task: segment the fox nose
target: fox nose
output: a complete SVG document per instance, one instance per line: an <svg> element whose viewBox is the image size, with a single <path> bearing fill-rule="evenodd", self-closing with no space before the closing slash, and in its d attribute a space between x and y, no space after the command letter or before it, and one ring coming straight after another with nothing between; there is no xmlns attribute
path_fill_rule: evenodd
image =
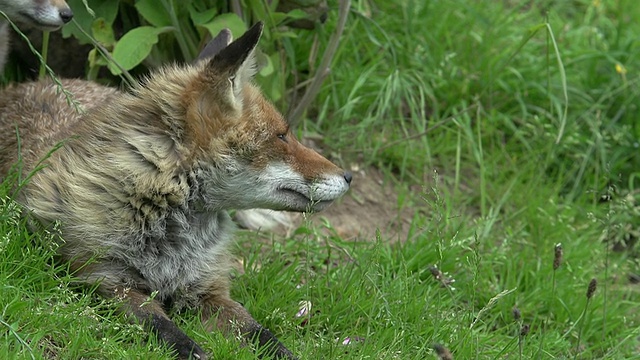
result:
<svg viewBox="0 0 640 360"><path fill-rule="evenodd" d="M344 173L344 178L347 183L347 184L351 184L352 178L352 174L348 171Z"/></svg>
<svg viewBox="0 0 640 360"><path fill-rule="evenodd" d="M61 19L64 23L66 23L70 22L73 17L73 13L71 9L69 8L64 9L60 10L59 15Z"/></svg>

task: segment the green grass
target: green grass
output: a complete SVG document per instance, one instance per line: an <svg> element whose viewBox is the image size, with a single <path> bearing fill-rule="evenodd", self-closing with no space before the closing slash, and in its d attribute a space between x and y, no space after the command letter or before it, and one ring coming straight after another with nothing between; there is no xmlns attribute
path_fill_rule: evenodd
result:
<svg viewBox="0 0 640 360"><path fill-rule="evenodd" d="M237 251L245 265L245 273L236 277L233 296L303 359L435 359L434 344L446 346L456 359L640 359L640 290L628 277L639 273L637 240L640 224L638 185L640 122L637 115L640 51L638 41L640 9L632 0L550 2L540 1L354 1L344 39L313 113L319 116L304 123L304 131L322 133L325 143L348 162L358 161L384 169L404 186L419 185L425 190L406 204L416 210L409 241L394 243L384 238L363 238L351 243L306 224L291 238L267 241L249 232L240 233ZM71 285L72 276L54 258L48 234L29 235L15 207L5 200L0 211L0 358L167 358L169 353L140 329L114 313L117 305ZM217 359L255 359L255 355L232 339L204 332L194 312L173 314L173 318ZM301 300L312 303L311 316L306 320L296 317ZM302 35L291 43L303 54L313 35ZM564 256L554 271L554 247L561 242ZM587 286L594 277L599 286L587 305ZM322 40L326 43L333 25L330 20ZM612 194L612 202L599 203L601 195ZM526 324L529 333L519 335Z"/></svg>

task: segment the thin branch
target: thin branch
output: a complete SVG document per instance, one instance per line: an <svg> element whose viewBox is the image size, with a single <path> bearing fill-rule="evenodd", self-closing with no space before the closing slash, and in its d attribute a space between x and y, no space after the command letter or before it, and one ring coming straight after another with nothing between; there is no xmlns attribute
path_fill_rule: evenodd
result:
<svg viewBox="0 0 640 360"><path fill-rule="evenodd" d="M42 36L42 42L41 53L43 60L40 67L38 79L41 80L45 78L46 74L46 69L45 64L47 63L48 53L49 40L50 36L50 32L48 31L43 31Z"/></svg>
<svg viewBox="0 0 640 360"><path fill-rule="evenodd" d="M351 0L340 0L338 24L335 31L332 35L326 49L313 81L294 110L289 112L288 116L288 120L292 127L295 127L300 120L305 110L317 95L324 80L330 72L330 66L340 41L346 22L350 7Z"/></svg>
<svg viewBox="0 0 640 360"><path fill-rule="evenodd" d="M132 86L138 82L131 76L129 72L120 65L111 55L107 49L103 46L90 34L86 31L79 25L75 19L72 19L72 23L86 36L91 40L93 44L101 54L104 57L109 61L113 63L122 73L122 75L127 82L129 86Z"/></svg>

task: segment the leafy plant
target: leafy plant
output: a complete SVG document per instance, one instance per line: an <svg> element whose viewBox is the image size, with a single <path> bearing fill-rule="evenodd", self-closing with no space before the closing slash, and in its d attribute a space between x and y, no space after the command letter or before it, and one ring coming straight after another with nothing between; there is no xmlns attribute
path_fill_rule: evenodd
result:
<svg viewBox="0 0 640 360"><path fill-rule="evenodd" d="M263 36L263 52L259 57L262 67L259 80L274 101L280 100L285 92L285 75L281 71L287 55L277 49L285 48L279 44L285 39L297 37L296 31L281 26L293 21L306 18L307 14L298 8L285 13L276 10L277 1L270 4L260 1L253 1L246 7L251 10L240 15L230 12L227 1L207 0L191 0L187 1L165 0L110 1L98 0L70 0L69 4L75 11L74 23L62 29L64 36L73 36L81 43L90 43L95 45L88 58L90 79L96 79L101 68L107 67L111 74L120 76L129 71L140 72L147 68L155 68L174 61L192 62L207 40L216 35L224 28L230 29L235 38L240 35L247 29L247 22L266 19L267 27Z"/></svg>

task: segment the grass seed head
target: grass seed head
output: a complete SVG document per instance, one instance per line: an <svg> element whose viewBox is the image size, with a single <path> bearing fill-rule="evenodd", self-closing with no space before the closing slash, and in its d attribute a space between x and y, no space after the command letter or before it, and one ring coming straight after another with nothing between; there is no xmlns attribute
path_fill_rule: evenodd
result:
<svg viewBox="0 0 640 360"><path fill-rule="evenodd" d="M588 289L586 294L587 298L587 299L591 299L593 296L597 288L597 280L594 278L592 278L588 286Z"/></svg>
<svg viewBox="0 0 640 360"><path fill-rule="evenodd" d="M456 290L451 286L455 281L456 280L452 278L447 276L439 270L437 266L433 266L429 267L429 270L432 275L443 287L448 288L452 290Z"/></svg>
<svg viewBox="0 0 640 360"><path fill-rule="evenodd" d="M453 357L449 349L444 346L440 344L434 344L433 347L440 360L453 360Z"/></svg>
<svg viewBox="0 0 640 360"><path fill-rule="evenodd" d="M520 310L516 307L514 307L512 311L512 313L514 317L515 321L519 321L521 318L521 314Z"/></svg>
<svg viewBox="0 0 640 360"><path fill-rule="evenodd" d="M563 254L563 249L561 243L559 243L555 245L554 254L553 269L554 271L558 269L560 266L562 262Z"/></svg>
<svg viewBox="0 0 640 360"><path fill-rule="evenodd" d="M431 273L436 280L441 280L442 278L442 274L440 270L435 266L431 266L429 269Z"/></svg>
<svg viewBox="0 0 640 360"><path fill-rule="evenodd" d="M527 336L530 330L530 326L529 324L525 324L521 327L520 336L523 337Z"/></svg>

